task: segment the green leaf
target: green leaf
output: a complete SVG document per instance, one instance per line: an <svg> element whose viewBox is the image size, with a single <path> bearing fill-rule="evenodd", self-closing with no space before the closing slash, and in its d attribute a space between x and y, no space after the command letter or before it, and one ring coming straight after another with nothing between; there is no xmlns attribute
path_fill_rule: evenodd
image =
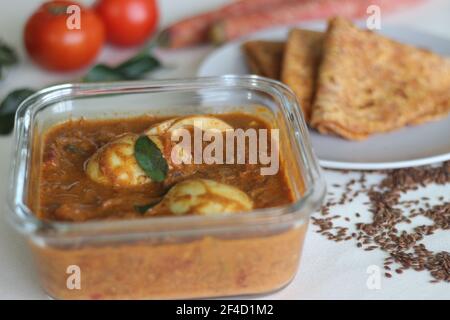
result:
<svg viewBox="0 0 450 320"><path fill-rule="evenodd" d="M117 81L124 80L124 78L122 74L116 70L115 69L103 64L98 64L91 69L83 79L86 82L100 82Z"/></svg>
<svg viewBox="0 0 450 320"><path fill-rule="evenodd" d="M18 58L16 53L15 50L5 44L1 42L0 43L0 65L5 66L12 65L18 62Z"/></svg>
<svg viewBox="0 0 450 320"><path fill-rule="evenodd" d="M14 127L14 124L15 114L13 113L11 114L0 115L0 135L5 135L10 134Z"/></svg>
<svg viewBox="0 0 450 320"><path fill-rule="evenodd" d="M132 80L137 80L142 78L149 72L160 66L160 62L150 54L145 53L141 53L115 67L113 67L103 64L99 64L93 67L83 79L86 82L105 82L109 81Z"/></svg>
<svg viewBox="0 0 450 320"><path fill-rule="evenodd" d="M19 105L27 98L35 92L34 90L27 88L20 88L22 89L17 89L9 93L0 104L0 115L8 114L11 113L15 113Z"/></svg>
<svg viewBox="0 0 450 320"><path fill-rule="evenodd" d="M134 147L134 153L137 163L141 167L148 177L150 177L153 181L160 182L164 180L167 174L168 170L168 165L161 152L155 143L150 139L146 136L140 136L137 140Z"/></svg>
<svg viewBox="0 0 450 320"><path fill-rule="evenodd" d="M5 98L0 104L0 134L3 135L8 134L13 130L14 124L15 113L17 109L21 102L22 102L32 94L36 91L26 88L22 88L24 89L19 89L15 90L8 94Z"/></svg>
<svg viewBox="0 0 450 320"><path fill-rule="evenodd" d="M151 71L160 66L160 62L152 56L148 54L140 54L128 60L117 66L115 70L119 71L125 79L130 80L135 80L140 79L147 73Z"/></svg>
<svg viewBox="0 0 450 320"><path fill-rule="evenodd" d="M159 203L159 201L157 201L144 205L135 205L134 208L137 212L141 214L145 214L149 209L155 206L155 205Z"/></svg>

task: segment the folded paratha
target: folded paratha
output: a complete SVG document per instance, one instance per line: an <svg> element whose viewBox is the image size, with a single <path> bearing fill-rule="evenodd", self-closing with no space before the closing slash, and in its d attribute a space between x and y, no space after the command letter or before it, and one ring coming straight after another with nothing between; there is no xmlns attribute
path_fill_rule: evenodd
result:
<svg viewBox="0 0 450 320"><path fill-rule="evenodd" d="M357 140L366 138L371 134L389 131L411 124L416 124L444 117L450 112L450 60L428 51L393 41L373 32L358 29L345 19L335 18L330 23L324 45L324 51L318 77L317 90L313 107L311 125L323 133L337 134L348 139Z"/></svg>
<svg viewBox="0 0 450 320"><path fill-rule="evenodd" d="M242 49L246 58L250 71L255 74L278 80L280 75L281 65L284 49L284 42L266 41L260 41L256 40L246 42L242 45Z"/></svg>
<svg viewBox="0 0 450 320"><path fill-rule="evenodd" d="M315 92L317 71L321 59L324 34L320 32L298 29L292 29L289 34L288 40L286 44L281 75L281 80L292 89L298 98L307 123L311 114L311 107Z"/></svg>

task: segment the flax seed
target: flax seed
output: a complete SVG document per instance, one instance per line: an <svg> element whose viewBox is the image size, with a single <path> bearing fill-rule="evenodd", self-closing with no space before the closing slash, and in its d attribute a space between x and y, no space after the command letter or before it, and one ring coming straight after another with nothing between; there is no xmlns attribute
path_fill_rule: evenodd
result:
<svg viewBox="0 0 450 320"><path fill-rule="evenodd" d="M420 242L427 236L431 235L438 230L450 231L450 202L445 202L445 196L438 197L439 203L431 206L429 197L422 197L418 199L401 201L401 196L409 191L413 191L431 184L443 185L450 183L450 162L446 162L439 166L434 166L378 171L376 173L385 175L381 182L368 186L365 172L360 172L359 180L352 178L343 185L335 184L331 186L344 190L337 202L330 199L319 213L323 216L328 216L338 206L350 203L358 196L362 194L368 197L369 201L363 203L367 208L367 213L373 219L368 223L354 222L352 216L346 216L334 215L330 218L312 218L312 223L320 229L316 231L331 240L337 242L355 240L357 247L366 251L381 250L387 254L384 263L384 269L390 271L392 267L397 274L402 274L404 270L428 271L432 278L431 283L443 281L450 282L450 253L445 251L435 252L428 250L424 244ZM421 225L408 232L404 231L400 232L397 228L398 223L413 223L411 219L418 216L423 216L432 220L433 225ZM352 228L334 226L333 221L345 221L347 226L352 226ZM357 212L353 215L360 219L361 213ZM391 278L392 274L386 271L385 276ZM357 174L356 170L351 172ZM357 230L352 232L351 228Z"/></svg>

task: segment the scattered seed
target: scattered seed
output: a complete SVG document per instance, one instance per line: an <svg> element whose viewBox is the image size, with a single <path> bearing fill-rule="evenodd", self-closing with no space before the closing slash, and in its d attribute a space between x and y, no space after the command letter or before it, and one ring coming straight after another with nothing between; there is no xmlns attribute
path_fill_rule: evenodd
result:
<svg viewBox="0 0 450 320"><path fill-rule="evenodd" d="M431 235L437 230L450 230L450 202L445 202L443 195L437 199L441 202L436 205L431 205L428 197L421 197L420 199L400 201L402 194L432 184L444 185L450 183L450 160L439 166L432 166L379 171L375 171L385 175L382 181L373 185L367 185L366 172L360 172L360 179L351 179L343 185L333 184L333 187L343 189L342 193L337 201L329 200L322 208L319 213L322 217L312 217L312 223L319 228L318 232L332 241L338 242L356 240L356 246L366 251L381 250L387 254L384 264L384 269L390 271L392 267L397 274L402 274L404 270L411 269L418 271L428 271L433 278L431 282L450 282L450 253L445 251L435 252L428 250L421 241L427 236ZM364 203L372 219L369 223L355 222L348 216L341 218L340 214L327 217L336 206L348 204L361 194L366 195L370 200ZM412 223L411 219L420 215L426 217L433 221L433 224L417 226L411 231L399 231L396 226L400 223ZM356 231L352 232L346 227L335 226L333 221L340 221L353 222ZM392 278L391 273L386 272L385 277ZM355 215L356 218L362 217L358 211Z"/></svg>

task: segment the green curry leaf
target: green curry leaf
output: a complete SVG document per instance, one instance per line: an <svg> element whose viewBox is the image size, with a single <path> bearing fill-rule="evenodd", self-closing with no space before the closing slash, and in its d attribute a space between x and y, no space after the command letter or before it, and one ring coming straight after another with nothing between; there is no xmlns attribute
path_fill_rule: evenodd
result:
<svg viewBox="0 0 450 320"><path fill-rule="evenodd" d="M14 125L15 114L3 114L5 115L0 115L0 135L7 135L13 131Z"/></svg>
<svg viewBox="0 0 450 320"><path fill-rule="evenodd" d="M11 113L15 113L15 112L20 104L27 98L36 91L33 90L28 88L20 88L22 89L18 89L14 90L8 94L0 104L0 114L2 115Z"/></svg>
<svg viewBox="0 0 450 320"><path fill-rule="evenodd" d="M101 82L118 81L123 80L123 75L118 72L115 69L103 64L99 64L95 66L86 74L86 76L82 79L86 82Z"/></svg>
<svg viewBox="0 0 450 320"><path fill-rule="evenodd" d="M147 73L151 71L160 66L160 62L154 57L148 54L140 54L124 62L115 68L115 70L119 71L126 79L131 80L140 79Z"/></svg>
<svg viewBox="0 0 450 320"><path fill-rule="evenodd" d="M91 69L83 79L84 81L89 82L111 81L132 80L137 80L143 78L148 73L161 65L159 61L153 56L147 53L141 53L125 61L117 66L110 66L103 64L98 64Z"/></svg>
<svg viewBox="0 0 450 320"><path fill-rule="evenodd" d="M146 174L149 177L156 182L162 182L165 178L167 174L168 170L168 165L161 152L155 143L150 139L146 136L140 136L137 140L134 147L134 153L136 160L138 164Z"/></svg>
<svg viewBox="0 0 450 320"><path fill-rule="evenodd" d="M15 113L19 105L28 97L36 91L28 88L23 88L21 89L17 89L9 93L0 104L0 134L4 135L10 133L14 127L14 123Z"/></svg>

